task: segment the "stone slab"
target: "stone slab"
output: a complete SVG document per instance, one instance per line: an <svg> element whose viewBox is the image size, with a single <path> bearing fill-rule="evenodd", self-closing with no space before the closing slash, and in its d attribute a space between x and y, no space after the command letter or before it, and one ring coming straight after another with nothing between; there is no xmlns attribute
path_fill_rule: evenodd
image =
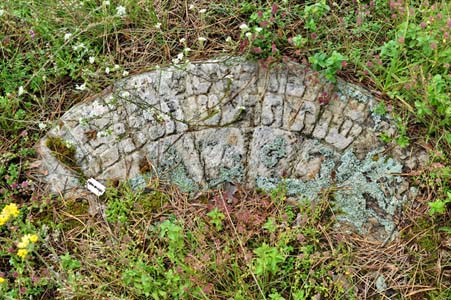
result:
<svg viewBox="0 0 451 300"><path fill-rule="evenodd" d="M266 69L240 58L225 58L189 64L182 67L171 67L130 77L116 83L111 92L75 106L66 113L57 124L37 146L41 155L43 172L42 180L48 184L52 192L65 195L78 195L83 188L76 174L52 155L45 142L47 137L59 137L75 146L77 164L86 178L93 177L105 183L112 179L125 179L144 183L142 161L150 163L153 171L177 184L185 191L215 188L226 182L243 184L268 190L285 183L289 195L313 201L329 190L341 213L339 219L352 224L361 232L377 232L382 236L394 230L397 210L403 202L411 196L411 189L405 187L401 193L397 187L409 185L399 174L417 163L407 159L403 149L387 150L378 137L382 132L395 132L390 119L373 113L377 102L369 92L353 84L339 80L335 86L306 66L293 63L282 64Z"/></svg>

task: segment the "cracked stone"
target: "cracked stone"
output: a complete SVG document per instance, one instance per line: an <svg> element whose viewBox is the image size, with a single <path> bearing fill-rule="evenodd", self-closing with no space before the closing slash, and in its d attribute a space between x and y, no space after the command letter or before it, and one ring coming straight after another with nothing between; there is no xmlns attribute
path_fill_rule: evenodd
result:
<svg viewBox="0 0 451 300"><path fill-rule="evenodd" d="M110 148L100 155L100 158L104 167L108 167L110 166L119 160L119 153L117 148L113 147L111 148Z"/></svg>

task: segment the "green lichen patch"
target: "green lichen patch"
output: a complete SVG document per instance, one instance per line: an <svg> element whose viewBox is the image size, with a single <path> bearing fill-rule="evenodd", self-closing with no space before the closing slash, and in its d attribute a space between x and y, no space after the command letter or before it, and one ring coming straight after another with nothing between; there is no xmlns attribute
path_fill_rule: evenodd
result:
<svg viewBox="0 0 451 300"><path fill-rule="evenodd" d="M188 172L184 164L183 159L179 156L174 148L170 148L163 156L160 161L161 161L160 165L156 169L157 174L153 174L163 177L160 179L167 180L176 185L184 192L191 192L198 191L200 188L198 184L190 177Z"/></svg>
<svg viewBox="0 0 451 300"><path fill-rule="evenodd" d="M280 160L281 159L287 156L287 142L281 137L277 137L273 142L263 146L260 153L260 158L264 165L268 168L272 168L276 166Z"/></svg>
<svg viewBox="0 0 451 300"><path fill-rule="evenodd" d="M244 175L244 167L239 156L240 155L237 155L233 157L234 165L230 168L229 168L222 166L219 169L219 176L208 183L208 187L210 188L214 188L226 182L233 183L239 183L243 181Z"/></svg>
<svg viewBox="0 0 451 300"><path fill-rule="evenodd" d="M257 177L256 182L257 187L267 191L275 189L283 181L286 186L287 194L292 196L297 195L303 199L307 198L313 201L320 199L321 192L334 186L333 198L337 208L342 213L337 219L353 224L362 234L368 231L367 224L369 219L376 219L388 234L394 227L392 218L403 201L395 196L396 187L402 182L401 178L392 174L401 172L403 166L394 160L381 155L379 150L371 151L363 160L359 160L351 150L347 150L337 161L327 154L321 166L320 174L311 180L287 179Z"/></svg>
<svg viewBox="0 0 451 300"><path fill-rule="evenodd" d="M197 185L193 179L188 176L188 172L183 164L179 164L171 171L170 171L169 175L170 181L178 186L184 192L192 192L197 191L199 190L199 186Z"/></svg>

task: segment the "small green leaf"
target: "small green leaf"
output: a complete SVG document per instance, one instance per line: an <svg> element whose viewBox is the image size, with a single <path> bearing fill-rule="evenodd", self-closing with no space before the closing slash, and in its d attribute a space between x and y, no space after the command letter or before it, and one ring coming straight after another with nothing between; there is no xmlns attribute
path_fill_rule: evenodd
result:
<svg viewBox="0 0 451 300"><path fill-rule="evenodd" d="M267 222L263 225L263 229L265 229L272 233L277 229L277 227L275 223L273 218L268 218Z"/></svg>
<svg viewBox="0 0 451 300"><path fill-rule="evenodd" d="M378 115L381 116L386 115L387 112L386 107L384 102L379 102L377 106L374 108L373 112Z"/></svg>
<svg viewBox="0 0 451 300"><path fill-rule="evenodd" d="M396 140L396 143L402 148L404 148L408 146L410 142L409 143L409 138L403 135L399 136Z"/></svg>
<svg viewBox="0 0 451 300"><path fill-rule="evenodd" d="M445 212L446 208L446 204L444 201L440 200L436 200L435 202L429 202L428 204L430 208L429 213L432 217L435 214L442 214Z"/></svg>
<svg viewBox="0 0 451 300"><path fill-rule="evenodd" d="M439 231L445 232L449 234L451 234L451 227L442 227L438 229L440 230Z"/></svg>

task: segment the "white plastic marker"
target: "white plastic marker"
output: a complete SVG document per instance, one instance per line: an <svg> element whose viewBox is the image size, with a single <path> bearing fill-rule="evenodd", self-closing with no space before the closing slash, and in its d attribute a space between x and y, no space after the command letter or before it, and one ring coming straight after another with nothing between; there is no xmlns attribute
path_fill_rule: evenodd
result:
<svg viewBox="0 0 451 300"><path fill-rule="evenodd" d="M99 182L92 178L89 178L86 184L86 188L93 193L98 196L100 196L104 194L105 190L105 186L103 185Z"/></svg>

